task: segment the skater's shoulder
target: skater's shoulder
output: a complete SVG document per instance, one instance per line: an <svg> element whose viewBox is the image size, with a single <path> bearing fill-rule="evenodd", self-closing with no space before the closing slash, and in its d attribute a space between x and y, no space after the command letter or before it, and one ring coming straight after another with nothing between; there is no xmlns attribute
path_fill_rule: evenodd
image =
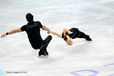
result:
<svg viewBox="0 0 114 76"><path fill-rule="evenodd" d="M28 24L27 24L23 25L21 26L24 27L28 26Z"/></svg>
<svg viewBox="0 0 114 76"><path fill-rule="evenodd" d="M79 28L72 27L71 29L77 30Z"/></svg>
<svg viewBox="0 0 114 76"><path fill-rule="evenodd" d="M36 23L42 23L39 21L33 21Z"/></svg>

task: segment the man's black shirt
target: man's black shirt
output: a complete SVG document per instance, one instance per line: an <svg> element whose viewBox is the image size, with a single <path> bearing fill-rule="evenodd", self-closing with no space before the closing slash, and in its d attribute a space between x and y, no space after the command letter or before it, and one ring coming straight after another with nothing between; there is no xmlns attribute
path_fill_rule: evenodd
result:
<svg viewBox="0 0 114 76"><path fill-rule="evenodd" d="M42 38L40 34L40 28L42 28L42 24L38 21L30 23L29 23L21 27L22 32L23 31L26 31L27 34L30 42L33 48L35 49L39 49L41 46L43 42Z"/></svg>

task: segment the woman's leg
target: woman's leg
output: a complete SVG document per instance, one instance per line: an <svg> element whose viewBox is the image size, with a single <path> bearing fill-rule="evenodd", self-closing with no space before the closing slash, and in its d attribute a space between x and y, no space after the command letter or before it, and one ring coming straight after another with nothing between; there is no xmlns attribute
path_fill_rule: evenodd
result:
<svg viewBox="0 0 114 76"><path fill-rule="evenodd" d="M83 38L87 40L88 41L92 41L92 40L89 35L88 35L83 32L79 31L79 33L77 37L78 38Z"/></svg>

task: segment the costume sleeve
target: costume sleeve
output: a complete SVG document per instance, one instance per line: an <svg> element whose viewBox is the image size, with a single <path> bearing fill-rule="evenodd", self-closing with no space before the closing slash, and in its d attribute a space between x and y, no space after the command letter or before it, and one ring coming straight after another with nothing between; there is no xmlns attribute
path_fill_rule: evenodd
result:
<svg viewBox="0 0 114 76"><path fill-rule="evenodd" d="M42 26L41 22L37 21L38 24L41 29L43 25Z"/></svg>
<svg viewBox="0 0 114 76"><path fill-rule="evenodd" d="M25 31L26 29L25 25L20 28L22 30L20 31Z"/></svg>

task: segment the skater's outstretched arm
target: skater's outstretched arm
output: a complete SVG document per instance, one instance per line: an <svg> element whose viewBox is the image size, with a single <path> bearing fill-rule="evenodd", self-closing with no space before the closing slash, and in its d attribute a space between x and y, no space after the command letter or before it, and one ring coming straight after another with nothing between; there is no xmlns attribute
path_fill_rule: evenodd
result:
<svg viewBox="0 0 114 76"><path fill-rule="evenodd" d="M8 35L13 34L18 32L22 32L23 31L19 28L20 29L16 29L8 32L1 35L1 38L3 38L7 36Z"/></svg>
<svg viewBox="0 0 114 76"><path fill-rule="evenodd" d="M62 35L58 33L54 32L50 30L50 34L51 33L57 36L62 38Z"/></svg>
<svg viewBox="0 0 114 76"><path fill-rule="evenodd" d="M69 45L72 45L72 39L67 35L65 36L66 38L65 42ZM57 36L62 38L62 34L57 33L55 32L51 31L49 32Z"/></svg>

